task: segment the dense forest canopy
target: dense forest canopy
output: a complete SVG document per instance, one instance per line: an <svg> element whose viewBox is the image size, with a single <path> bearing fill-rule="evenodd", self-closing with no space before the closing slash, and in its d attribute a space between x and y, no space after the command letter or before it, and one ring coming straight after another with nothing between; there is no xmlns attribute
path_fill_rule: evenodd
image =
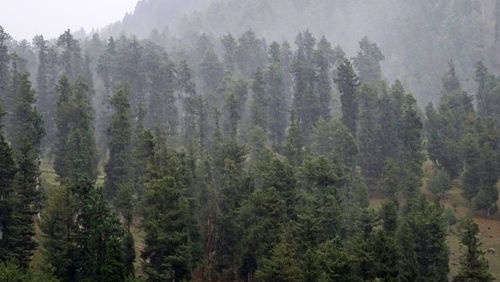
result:
<svg viewBox="0 0 500 282"><path fill-rule="evenodd" d="M453 0L425 1L396 0L366 1L319 0L274 1L199 0L143 0L124 19L90 35L64 30L58 38L15 39L0 26L0 281L492 281L500 275L500 265L495 259L495 247L500 248L500 222L497 211L500 165L500 65L497 41L500 1Z"/></svg>

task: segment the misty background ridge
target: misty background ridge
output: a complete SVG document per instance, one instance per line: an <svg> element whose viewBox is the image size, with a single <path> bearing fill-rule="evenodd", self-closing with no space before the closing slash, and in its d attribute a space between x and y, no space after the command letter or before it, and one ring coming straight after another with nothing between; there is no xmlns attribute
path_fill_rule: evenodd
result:
<svg viewBox="0 0 500 282"><path fill-rule="evenodd" d="M169 39L165 44L167 50L175 48L171 41L181 38L188 38L205 33L216 38L228 33L238 37L247 30L253 30L259 38L264 38L267 42L278 41L286 41L293 43L297 34L307 29L319 37L324 35L333 45L339 44L351 58L355 56L358 49L358 42L365 36L377 43L385 56L385 60L381 62L383 72L388 80L401 79L417 96L421 105L437 100L440 84L440 75L446 70L447 60L455 60L458 75L464 82L464 89L471 90L474 86L472 78L475 63L481 60L496 73L500 68L500 45L498 41L500 13L500 3L496 0L370 0L364 1L314 0L194 0L180 1L158 0L146 0L138 3L134 13L125 16L122 21L111 25L102 30L103 35L133 34L139 38L152 38L156 32L165 33Z"/></svg>

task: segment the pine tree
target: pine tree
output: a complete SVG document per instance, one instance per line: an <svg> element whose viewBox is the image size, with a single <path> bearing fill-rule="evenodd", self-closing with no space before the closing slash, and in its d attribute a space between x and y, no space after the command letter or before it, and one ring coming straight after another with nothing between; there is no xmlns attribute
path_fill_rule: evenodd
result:
<svg viewBox="0 0 500 282"><path fill-rule="evenodd" d="M104 198L101 190L94 187L92 183L87 180L83 180L78 183L76 188L87 191L82 198L84 199L77 215L76 224L79 228L76 238L76 243L78 247L76 262L78 271L76 276L76 280L81 281L122 281L125 279L126 269L122 239L124 232L123 228L117 216L111 212Z"/></svg>
<svg viewBox="0 0 500 282"><path fill-rule="evenodd" d="M184 118L183 131L184 140L189 141L196 136L196 127L197 119L196 121L197 111L197 103L199 103L199 97L196 92L196 88L192 76L192 72L188 65L186 61L182 60L177 68L177 87L183 99L184 114Z"/></svg>
<svg viewBox="0 0 500 282"><path fill-rule="evenodd" d="M303 142L302 137L300 133L301 129L299 124L295 117L295 112L292 111L291 118L291 125L288 130L288 133L284 150L286 156L290 164L294 167L298 167L301 165L304 155Z"/></svg>
<svg viewBox="0 0 500 282"><path fill-rule="evenodd" d="M282 235L280 243L275 246L272 251L272 256L268 259L264 259L256 274L256 278L260 281L270 281L285 282L303 281L302 276L303 272L297 259L297 248L290 235Z"/></svg>
<svg viewBox="0 0 500 282"><path fill-rule="evenodd" d="M241 256L240 261L240 275L245 278L251 278L256 270L259 262L266 259L270 258L272 249L279 241L279 235L286 220L286 209L285 202L276 188L271 186L266 188L256 190L248 199L247 201L243 202L239 214L239 220L241 227L245 230L245 234L240 242L240 252Z"/></svg>
<svg viewBox="0 0 500 282"><path fill-rule="evenodd" d="M386 133L382 131L381 125L378 121L379 115L379 108L378 106L379 100L377 96L378 88L371 85L363 85L360 91L360 107L359 130L359 137L358 135L360 154L359 163L362 170L361 171L369 187L373 189L377 184L381 177L382 173L384 157L382 153L382 146L380 143L380 136Z"/></svg>
<svg viewBox="0 0 500 282"><path fill-rule="evenodd" d="M417 281L448 281L447 278L449 270L449 251L446 242L446 231L443 220L442 213L442 209L438 206L429 204L421 194L420 196L411 203L410 214L406 219L404 225L410 230L405 230L405 233L410 231L411 235L406 233L404 240L411 240L403 243L403 249L402 250L404 254L411 254L405 258L402 267L409 267L416 272ZM414 258L417 264L413 266L408 264L415 263ZM407 269L404 273L406 273L411 269ZM413 258L413 251L415 256Z"/></svg>
<svg viewBox="0 0 500 282"><path fill-rule="evenodd" d="M477 103L477 112L479 116L483 119L490 119L494 120L497 126L500 126L500 118L498 117L500 114L500 93L497 88L498 83L495 77L489 73L488 69L484 65L480 60L476 65L475 76L475 80L478 85L476 93Z"/></svg>
<svg viewBox="0 0 500 282"><path fill-rule="evenodd" d="M88 84L82 80L78 80L72 85L64 75L58 83L57 88L59 95L57 102L56 120L57 130L57 147L55 150L55 156L54 167L59 177L75 180L83 176L91 179L95 179L97 175L97 154L95 146L94 131L93 125L94 119L94 112L90 104L90 96L91 90Z"/></svg>
<svg viewBox="0 0 500 282"><path fill-rule="evenodd" d="M4 30L2 26L0 26L0 99L5 107L7 88L8 90L8 80L10 76L9 73L9 64L10 58L8 49L7 44L11 38L9 34Z"/></svg>
<svg viewBox="0 0 500 282"><path fill-rule="evenodd" d="M252 93L253 93L251 110L252 122L253 126L258 126L264 129L267 129L268 118L267 117L268 112L267 110L268 104L268 100L267 94L265 90L264 74L260 67L254 75L252 85Z"/></svg>
<svg viewBox="0 0 500 282"><path fill-rule="evenodd" d="M376 43L370 42L368 38L364 37L359 43L360 49L361 49L353 60L354 65L359 73L361 83L366 83L380 81L382 76L381 71L380 62L385 59L385 58L381 51L378 47Z"/></svg>
<svg viewBox="0 0 500 282"><path fill-rule="evenodd" d="M333 51L329 42L323 36L318 45L318 47L314 55L315 63L317 71L317 84L315 88L318 93L319 113L320 118L327 121L331 119L331 112L330 107L332 96L332 79L330 71Z"/></svg>
<svg viewBox="0 0 500 282"><path fill-rule="evenodd" d="M423 126L416 109L416 100L409 94L404 97L402 109L402 114L401 127L399 132L401 143L400 165L403 169L402 180L405 190L408 196L413 196L419 189L422 183L421 179L423 175L422 166L424 160L423 149Z"/></svg>
<svg viewBox="0 0 500 282"><path fill-rule="evenodd" d="M276 152L281 152L284 145L286 134L287 118L288 114L287 109L287 101L285 87L283 67L279 57L280 47L276 42L271 45L271 61L265 73L265 82L266 88L265 90L269 99L268 102L268 111L267 115L272 118L268 118L269 132L269 136L272 143L272 147Z"/></svg>
<svg viewBox="0 0 500 282"><path fill-rule="evenodd" d="M185 166L177 153L167 148L165 144L157 144L155 152L150 161L144 196L144 206L149 208L143 213L144 219L142 225L145 235L144 241L145 245L140 257L144 260L144 270L148 277L148 281L182 281L190 278L192 258L192 244L188 225L190 221L189 204L184 195L186 187L185 176L187 172Z"/></svg>
<svg viewBox="0 0 500 282"><path fill-rule="evenodd" d="M78 198L73 195L71 184L67 179L64 179L59 187L49 191L46 206L42 212L40 227L43 235L41 241L42 253L48 269L51 269L53 275L58 278L67 281L72 281L76 279L77 269L77 265L75 262L77 258L78 248L75 241L78 229L75 225L75 216L77 213Z"/></svg>
<svg viewBox="0 0 500 282"><path fill-rule="evenodd" d="M463 232L461 238L461 243L466 249L460 260L460 268L458 274L452 280L457 282L462 281L471 281L486 282L495 280L493 276L489 273L488 262L484 256L484 252L480 250L481 244L478 238L479 229L476 223L470 218L466 218L463 224Z"/></svg>
<svg viewBox="0 0 500 282"><path fill-rule="evenodd" d="M115 77L116 73L116 47L115 41L113 37L110 37L107 45L105 50L99 59L97 67L97 73L103 81L105 90L108 96L115 89L116 85Z"/></svg>
<svg viewBox="0 0 500 282"><path fill-rule="evenodd" d="M296 42L298 48L293 67L295 89L293 104L293 108L295 112L298 123L301 129L301 135L304 140L308 141L314 125L319 118L319 101L316 90L315 92L316 77L316 73L314 68L313 53L316 44L316 40L309 31L307 31L297 37Z"/></svg>
<svg viewBox="0 0 500 282"><path fill-rule="evenodd" d="M14 258L21 267L27 267L34 251L37 245L33 237L35 234L34 217L39 211L41 203L40 198L39 167L40 144L44 133L41 117L34 106L35 100L34 95L34 91L28 78L28 74L15 74L19 76L19 83L16 92L15 110L13 114L15 122L12 127L14 131L12 135L12 139L14 158L17 165L17 172L13 181L13 190L11 195L8 200L8 206L11 211L9 215L2 235L5 249L10 257Z"/></svg>
<svg viewBox="0 0 500 282"><path fill-rule="evenodd" d="M357 141L346 126L341 121L337 120L325 121L320 119L317 123L313 131L311 149L314 154L326 156L333 161L335 160L345 167L347 171L351 171L354 167L357 156L359 152L359 149Z"/></svg>
<svg viewBox="0 0 500 282"><path fill-rule="evenodd" d="M105 169L107 177L105 189L106 195L109 199L113 199L118 194L122 192L127 193L131 193L132 185L132 180L131 137L132 133L131 122L131 116L129 98L129 93L127 87L122 87L114 93L111 101L114 111L109 129L110 142L109 145L110 157Z"/></svg>
<svg viewBox="0 0 500 282"><path fill-rule="evenodd" d="M149 102L148 119L149 123L151 126L160 128L166 132L168 136L174 136L178 133L179 115L176 105L176 101L177 99L175 94L176 86L175 66L173 62L168 61L163 65L159 66L157 72L152 75L151 90L151 97Z"/></svg>
<svg viewBox="0 0 500 282"><path fill-rule="evenodd" d="M428 189L433 193L437 200L438 201L440 201L444 195L446 191L450 188L450 182L451 182L450 178L448 174L445 169L440 168L438 168L434 171L433 171L428 180L427 185Z"/></svg>
<svg viewBox="0 0 500 282"><path fill-rule="evenodd" d="M106 182L107 196L115 201L115 205L123 218L127 233L124 238L124 244L126 255L126 263L127 275L134 275L134 270L133 263L135 259L134 238L130 232L130 228L134 217L134 185L134 172L132 168L132 164L133 160L132 155L132 134L131 113L128 92L127 88L121 88L112 97L111 104L114 109L111 124L109 129L110 139L109 149L110 151L110 158L106 166L107 180Z"/></svg>
<svg viewBox="0 0 500 282"><path fill-rule="evenodd" d="M340 98L342 106L342 121L350 131L353 136L357 136L357 123L359 111L357 92L357 88L359 85L359 80L349 60L345 59L342 64L339 65L337 69L337 78L334 80L337 85L341 96Z"/></svg>
<svg viewBox="0 0 500 282"><path fill-rule="evenodd" d="M428 118L427 127L429 154L431 158L445 168L452 179L460 175L464 160L464 156L461 147L461 141L464 136L466 120L474 111L471 97L461 88L460 83L456 75L454 65L450 61L448 70L443 79L443 89L437 113L431 108L428 108L427 117Z"/></svg>
<svg viewBox="0 0 500 282"><path fill-rule="evenodd" d="M36 80L36 87L38 99L37 100L37 106L43 118L46 135L43 142L44 149L49 151L52 153L49 145L54 143L56 135L56 125L52 122L55 118L56 112L56 108L53 101L57 100L55 88L56 88L56 80L58 75L57 62L57 55L55 50L48 46L48 41L41 35L34 38L34 44L38 49L38 61L39 61Z"/></svg>
<svg viewBox="0 0 500 282"><path fill-rule="evenodd" d="M230 139L218 145L214 152L214 177L215 187L219 187L217 197L217 204L219 212L216 221L215 226L217 234L216 257L217 268L221 271L232 272L235 270L231 269L235 264L237 242L241 239L241 234L237 220L237 213L243 201L250 193L246 182L244 166L243 165L246 158L246 147L238 142L236 139Z"/></svg>
<svg viewBox="0 0 500 282"><path fill-rule="evenodd" d="M16 172L16 168L11 149L4 137L3 132L3 124L0 120L0 255L0 261L4 261L8 259L8 250L5 246L6 242L4 233L6 228L8 228L9 216L12 212L10 202L9 204L13 191L13 182ZM4 112L0 106L0 119L4 116Z"/></svg>
<svg viewBox="0 0 500 282"><path fill-rule="evenodd" d="M79 42L74 38L69 29L62 34L58 37L57 42L57 46L62 49L61 60L63 71L70 81L75 81L79 77L84 77L83 68L83 59L81 53L81 48Z"/></svg>
<svg viewBox="0 0 500 282"><path fill-rule="evenodd" d="M248 94L248 86L246 81L240 78L238 79L232 80L228 86L226 93L226 97L224 107L224 131L226 136L236 137L239 131L239 125L241 120Z"/></svg>

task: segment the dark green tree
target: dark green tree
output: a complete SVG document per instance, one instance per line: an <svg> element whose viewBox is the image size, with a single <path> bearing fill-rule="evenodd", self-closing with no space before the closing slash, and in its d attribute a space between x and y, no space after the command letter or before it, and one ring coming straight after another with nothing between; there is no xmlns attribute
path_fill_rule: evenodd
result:
<svg viewBox="0 0 500 282"><path fill-rule="evenodd" d="M57 146L55 150L55 156L54 167L59 177L75 180L82 176L88 177L90 179L95 179L97 175L97 154L95 146L94 131L94 112L90 104L90 96L91 90L88 84L84 80L79 80L72 85L64 75L58 83L57 88L59 95L57 102L56 116L57 134Z"/></svg>
<svg viewBox="0 0 500 282"><path fill-rule="evenodd" d="M453 279L453 281L471 281L486 282L495 280L493 276L489 272L488 262L484 256L484 252L480 249L481 245L478 237L479 229L476 223L470 218L466 218L462 224L463 231L460 242L466 249L464 254L462 254L460 261L460 268L458 274Z"/></svg>
<svg viewBox="0 0 500 282"><path fill-rule="evenodd" d="M437 168L437 169L433 171L429 177L427 184L428 189L433 193L437 200L438 201L440 201L443 197L446 191L450 188L451 182L450 177L446 171L447 170L445 170L441 168Z"/></svg>
<svg viewBox="0 0 500 282"><path fill-rule="evenodd" d="M299 262L297 259L298 255L296 245L290 235L282 235L281 238L280 243L273 248L271 257L268 259L264 259L259 269L256 274L256 278L260 281L271 281L286 282L303 281L302 277L303 271Z"/></svg>
<svg viewBox="0 0 500 282"><path fill-rule="evenodd" d="M359 85L359 80L349 60L345 59L342 64L339 65L337 69L337 77L335 81L341 95L340 98L342 106L342 121L350 131L353 136L357 136L357 124L359 112L359 103L357 95L357 89Z"/></svg>
<svg viewBox="0 0 500 282"><path fill-rule="evenodd" d="M106 195L109 199L113 199L118 194L127 190L132 191L132 176L131 141L132 131L130 106L128 89L125 87L121 87L114 94L111 101L114 111L108 133L110 137L109 150L109 159L105 169L107 177L105 189Z"/></svg>
<svg viewBox="0 0 500 282"><path fill-rule="evenodd" d="M12 212L12 208L10 204L13 191L13 182L16 172L16 168L11 149L4 137L3 132L3 123L0 121L0 234L2 234L0 241L0 261L4 261L8 259L9 250L5 247L7 242L3 234L9 223L9 216ZM0 106L0 119L4 116L4 113Z"/></svg>
<svg viewBox="0 0 500 282"><path fill-rule="evenodd" d="M181 281L189 279L191 273L192 253L192 242L190 237L189 226L190 218L188 201L185 197L186 181L186 167L179 154L166 147L164 143L158 143L149 164L144 197L144 206L148 208L144 210L144 219L142 225L145 235L144 241L145 245L140 257L144 260L144 270L148 277L148 281Z"/></svg>
<svg viewBox="0 0 500 282"><path fill-rule="evenodd" d="M266 91L268 98L268 117L273 117L268 119L269 133L269 137L271 141L273 149L278 152L281 152L284 145L286 134L286 128L288 123L287 119L288 113L287 111L288 107L285 86L283 66L279 58L280 47L276 42L271 45L271 61L265 73L265 79ZM272 54L273 50L275 54Z"/></svg>
<svg viewBox="0 0 500 282"><path fill-rule="evenodd" d="M16 92L15 108L13 113L12 140L13 155L17 166L17 171L13 181L13 189L8 201L8 205L10 210L7 221L3 229L2 240L9 257L13 258L22 267L27 267L30 261L37 244L34 239L35 229L34 216L39 212L41 204L40 184L39 182L40 144L44 133L42 120L40 115L34 106L35 100L34 91L31 87L31 83L28 78L28 74L17 74L19 83Z"/></svg>

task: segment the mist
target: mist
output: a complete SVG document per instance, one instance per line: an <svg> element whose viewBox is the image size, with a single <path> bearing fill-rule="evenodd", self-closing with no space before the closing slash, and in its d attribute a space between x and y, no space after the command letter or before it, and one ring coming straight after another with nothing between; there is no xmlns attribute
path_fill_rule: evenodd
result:
<svg viewBox="0 0 500 282"><path fill-rule="evenodd" d="M500 264L495 254L500 248L500 217L498 211L500 180L500 0L240 0L42 1L22 0L3 4L0 11L0 281L192 281L196 282L339 281L494 281L500 279Z"/></svg>

